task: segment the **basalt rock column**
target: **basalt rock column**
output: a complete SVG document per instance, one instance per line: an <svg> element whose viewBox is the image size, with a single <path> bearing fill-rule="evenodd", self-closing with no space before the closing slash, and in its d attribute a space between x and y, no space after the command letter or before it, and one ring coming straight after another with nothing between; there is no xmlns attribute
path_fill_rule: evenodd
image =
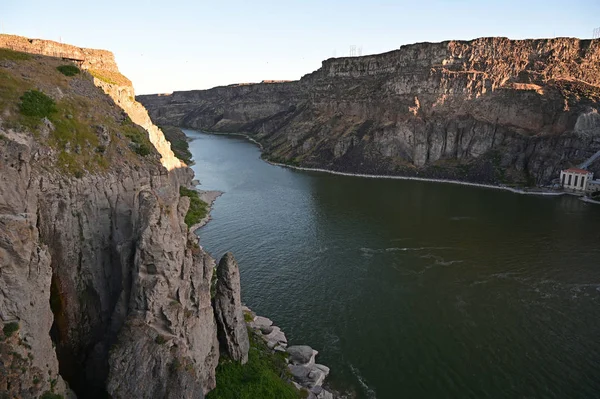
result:
<svg viewBox="0 0 600 399"><path fill-rule="evenodd" d="M217 270L217 282L214 308L217 322L217 336L224 352L228 354L233 360L239 361L243 364L248 361L249 340L242 310L240 280L238 264L232 254L228 252L222 258L219 263Z"/></svg>

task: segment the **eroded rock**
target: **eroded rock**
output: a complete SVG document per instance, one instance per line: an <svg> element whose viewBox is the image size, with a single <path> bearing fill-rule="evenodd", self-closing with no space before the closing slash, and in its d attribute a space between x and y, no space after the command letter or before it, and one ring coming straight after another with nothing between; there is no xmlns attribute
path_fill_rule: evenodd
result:
<svg viewBox="0 0 600 399"><path fill-rule="evenodd" d="M215 298L214 299L218 338L221 345L221 349L226 353L234 360L244 364L248 361L249 339L247 329L242 310L239 268L235 259L229 251L221 259L217 268L217 281Z"/></svg>

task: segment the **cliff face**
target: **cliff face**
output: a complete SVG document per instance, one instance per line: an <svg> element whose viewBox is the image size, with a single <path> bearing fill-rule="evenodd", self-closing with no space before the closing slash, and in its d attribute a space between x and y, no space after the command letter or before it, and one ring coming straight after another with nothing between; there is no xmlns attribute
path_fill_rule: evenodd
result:
<svg viewBox="0 0 600 399"><path fill-rule="evenodd" d="M139 97L156 123L223 132L243 131L254 135L264 146L266 155L276 161L348 172L429 176L493 183L542 184L553 180L561 168L579 164L600 149L600 117L598 110L600 91L600 41L564 38L535 40L511 40L504 38L483 38L467 42L459 41L414 44L385 54L324 60L321 68L296 82L230 86L205 90ZM599 173L600 166L595 163L589 169Z"/></svg>
<svg viewBox="0 0 600 399"><path fill-rule="evenodd" d="M145 120L142 106L131 101L119 104L119 85L101 88L112 93L115 101L94 84L96 78L84 73L67 78L56 69L66 62L60 58L14 53L0 48L0 328L0 391L12 397L35 398L47 392L84 397L200 398L215 385L215 373L219 352L210 291L214 262L198 244L198 240L184 222L190 199L179 195L179 187L189 185L194 175L187 167L169 168L177 164L153 136L132 120ZM27 101L34 101L36 113L45 107L45 115L27 113ZM111 60L88 59L84 63L109 65Z"/></svg>
<svg viewBox="0 0 600 399"><path fill-rule="evenodd" d="M150 141L161 155L161 163L169 170L186 166L173 153L168 142L159 128L152 123L145 108L136 101L133 87L129 79L120 74L113 55L110 51L82 48L47 40L33 39L12 35L0 34L0 48L6 48L27 53L44 55L59 58L73 62L83 69L89 71L94 78L94 84L100 87L113 99L115 103L123 109L134 123L142 127L148 132Z"/></svg>

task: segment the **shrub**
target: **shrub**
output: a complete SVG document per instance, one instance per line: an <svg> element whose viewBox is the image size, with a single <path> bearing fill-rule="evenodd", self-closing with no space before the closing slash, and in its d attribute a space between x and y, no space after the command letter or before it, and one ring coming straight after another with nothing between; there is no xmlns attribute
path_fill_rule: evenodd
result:
<svg viewBox="0 0 600 399"><path fill-rule="evenodd" d="M19 330L19 324L16 322L12 322L5 325L4 324L3 331L5 336L8 337L12 336L15 332Z"/></svg>
<svg viewBox="0 0 600 399"><path fill-rule="evenodd" d="M66 64L68 65L62 65L57 67L58 72L59 71L66 76L74 76L80 73L80 72L79 68L74 65Z"/></svg>
<svg viewBox="0 0 600 399"><path fill-rule="evenodd" d="M160 345L161 345L166 343L166 339L161 335L159 335L155 338L155 342Z"/></svg>
<svg viewBox="0 0 600 399"><path fill-rule="evenodd" d="M180 196L186 196L190 198L190 205L187 213L185 217L185 223L190 227L199 222L207 215L208 211L208 204L199 198L199 193L195 190L189 189L182 186L180 188Z"/></svg>
<svg viewBox="0 0 600 399"><path fill-rule="evenodd" d="M140 143L134 146L134 153L135 151L138 155L145 156L150 155L152 151L151 149L147 144L143 143Z"/></svg>
<svg viewBox="0 0 600 399"><path fill-rule="evenodd" d="M24 93L21 97L21 102L19 106L20 113L26 116L38 117L41 118L49 116L57 111L55 101L42 92L37 90L31 90Z"/></svg>
<svg viewBox="0 0 600 399"><path fill-rule="evenodd" d="M143 156L147 156L153 152L153 146L148 137L148 133L140 127L132 122L128 116L121 124L122 130L126 137L130 139L132 143L131 147L133 151L139 155Z"/></svg>
<svg viewBox="0 0 600 399"><path fill-rule="evenodd" d="M41 399L64 399L63 395L57 394L50 391L46 391L40 398Z"/></svg>

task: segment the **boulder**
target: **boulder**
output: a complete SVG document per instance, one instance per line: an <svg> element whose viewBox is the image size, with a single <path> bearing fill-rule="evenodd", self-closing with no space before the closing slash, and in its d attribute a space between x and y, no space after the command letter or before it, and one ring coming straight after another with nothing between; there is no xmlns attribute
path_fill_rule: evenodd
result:
<svg viewBox="0 0 600 399"><path fill-rule="evenodd" d="M217 323L217 334L222 350L234 360L244 364L248 361L249 339L242 309L239 269L236 261L232 254L229 252L222 257L217 268L217 278L215 300L215 315Z"/></svg>
<svg viewBox="0 0 600 399"><path fill-rule="evenodd" d="M314 364L315 357L318 353L317 351L306 345L295 345L287 348L287 352L288 352L291 363L295 365L307 365Z"/></svg>
<svg viewBox="0 0 600 399"><path fill-rule="evenodd" d="M320 369L314 366L298 365L294 365L290 364L288 367L292 376L293 376L294 380L304 387L311 388L322 385L326 377L326 373Z"/></svg>
<svg viewBox="0 0 600 399"><path fill-rule="evenodd" d="M316 397L318 398L316 399L333 399L334 397L332 393L328 391L323 389Z"/></svg>

